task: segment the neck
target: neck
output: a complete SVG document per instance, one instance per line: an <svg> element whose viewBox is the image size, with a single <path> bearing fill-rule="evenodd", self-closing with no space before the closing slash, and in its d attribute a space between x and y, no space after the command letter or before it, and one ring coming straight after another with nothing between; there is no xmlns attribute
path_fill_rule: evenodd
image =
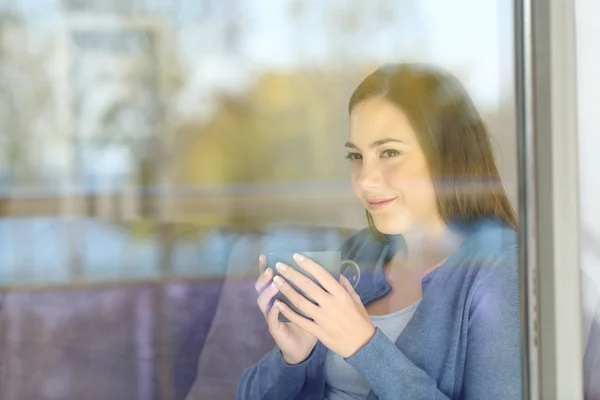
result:
<svg viewBox="0 0 600 400"><path fill-rule="evenodd" d="M406 272L413 272L423 276L441 265L445 259L455 252L462 242L463 237L450 229L445 223L441 222L440 223L425 227L413 230L402 235L406 245L406 252L396 255L394 264L399 266Z"/></svg>

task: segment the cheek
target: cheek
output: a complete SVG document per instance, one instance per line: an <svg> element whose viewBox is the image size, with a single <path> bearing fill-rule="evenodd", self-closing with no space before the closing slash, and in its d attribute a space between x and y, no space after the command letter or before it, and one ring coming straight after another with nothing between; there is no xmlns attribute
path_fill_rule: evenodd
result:
<svg viewBox="0 0 600 400"><path fill-rule="evenodd" d="M350 168L350 179L353 192L357 195L361 194L361 190L358 182L360 175L360 166L356 165L351 165Z"/></svg>
<svg viewBox="0 0 600 400"><path fill-rule="evenodd" d="M387 185L395 191L400 192L406 196L413 192L419 184L420 177L416 176L414 169L411 165L399 162L391 164L385 169L384 177Z"/></svg>
<svg viewBox="0 0 600 400"><path fill-rule="evenodd" d="M427 169L420 165L411 165L407 163L403 166L399 166L391 169L387 175L388 184L396 191L401 193L405 202L413 205L419 208L424 207L428 207L435 202L435 192L430 174Z"/></svg>
<svg viewBox="0 0 600 400"><path fill-rule="evenodd" d="M410 199L412 207L417 214L428 215L437 212L437 205L435 189L429 176L423 176L422 179L415 183L414 187L412 188L411 199Z"/></svg>
<svg viewBox="0 0 600 400"><path fill-rule="evenodd" d="M420 206L421 209L426 211L427 213L437 211L437 204L436 193L433 184L430 180L424 180L415 190L416 200Z"/></svg>

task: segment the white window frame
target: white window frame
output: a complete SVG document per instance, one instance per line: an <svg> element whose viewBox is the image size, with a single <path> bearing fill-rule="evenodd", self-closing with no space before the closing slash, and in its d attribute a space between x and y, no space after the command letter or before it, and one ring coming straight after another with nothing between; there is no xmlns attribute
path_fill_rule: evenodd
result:
<svg viewBox="0 0 600 400"><path fill-rule="evenodd" d="M581 292L580 275L578 158L575 17L575 0L515 0L517 99L520 203L522 282L522 308L527 328L524 333L524 398L549 400L558 399L583 399L583 385L581 335Z"/></svg>

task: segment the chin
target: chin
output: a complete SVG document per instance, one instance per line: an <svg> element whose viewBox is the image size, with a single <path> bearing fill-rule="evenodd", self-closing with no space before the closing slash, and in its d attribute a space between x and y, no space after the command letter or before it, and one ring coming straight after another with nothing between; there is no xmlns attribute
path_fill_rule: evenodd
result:
<svg viewBox="0 0 600 400"><path fill-rule="evenodd" d="M396 235L405 233L411 230L412 225L407 220L401 219L379 218L373 217L373 221L375 226L378 231L384 234L392 235Z"/></svg>

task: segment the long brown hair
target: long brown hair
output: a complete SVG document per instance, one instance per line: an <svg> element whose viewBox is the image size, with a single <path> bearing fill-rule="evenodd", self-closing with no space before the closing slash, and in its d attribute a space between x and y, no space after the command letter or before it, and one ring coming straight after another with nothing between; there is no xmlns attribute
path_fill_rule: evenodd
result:
<svg viewBox="0 0 600 400"><path fill-rule="evenodd" d="M500 179L487 129L480 115L462 84L450 73L429 65L428 64L390 64L382 66L363 80L355 90L349 101L349 114L358 103L370 98L377 97L389 100L405 112L413 124L430 169L436 194L438 213L447 224L468 223L483 218L497 218L517 231L518 221ZM380 241L384 236L376 230L371 215L367 212L369 226Z"/></svg>

